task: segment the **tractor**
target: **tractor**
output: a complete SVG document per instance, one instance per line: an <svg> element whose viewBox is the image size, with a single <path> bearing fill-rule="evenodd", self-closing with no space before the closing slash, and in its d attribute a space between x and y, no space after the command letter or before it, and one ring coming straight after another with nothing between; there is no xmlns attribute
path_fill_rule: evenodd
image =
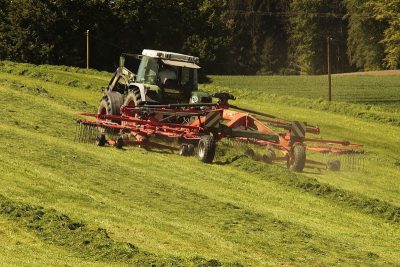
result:
<svg viewBox="0 0 400 267"><path fill-rule="evenodd" d="M198 80L199 58L187 55L169 52L144 49L141 55L123 53L120 58L120 64L104 92L99 104L98 111L98 115L120 115L120 110L121 106L137 107L150 104L154 105L163 104L187 104L212 103L212 98L208 93L198 91ZM136 74L135 74L124 66L126 57L129 57L140 60L140 64Z"/></svg>
<svg viewBox="0 0 400 267"><path fill-rule="evenodd" d="M123 54L120 59L120 65L105 90L99 105L97 114L81 113L78 115L97 119L78 119L75 140L81 142L95 142L99 146L113 145L118 148L128 145L141 145L148 147L163 145L149 139L153 137L173 139L180 144L180 154L184 156L193 155L197 146L198 159L205 163L212 163L215 154L216 142L226 139L247 144L257 145L266 148L262 159L266 162L285 161L289 170L302 171L306 163L319 166L325 166L332 170L340 170L340 161L335 160L333 165L306 159L306 151L325 154L346 155L351 156L349 162L356 163L353 156L363 154L362 145L340 140L326 140L319 138L309 138L306 134L320 135L319 127L300 121L293 121L230 104L236 98L228 93L218 92L212 95L198 91L198 77L199 61L197 57L175 53L144 49L141 55ZM126 57L132 57L141 61L136 75L124 66ZM218 100L213 102L213 98Z"/></svg>

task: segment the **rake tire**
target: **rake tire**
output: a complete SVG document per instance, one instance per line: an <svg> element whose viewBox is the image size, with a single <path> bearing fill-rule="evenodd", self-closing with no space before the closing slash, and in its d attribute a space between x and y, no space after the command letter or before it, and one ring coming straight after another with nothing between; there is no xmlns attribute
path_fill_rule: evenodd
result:
<svg viewBox="0 0 400 267"><path fill-rule="evenodd" d="M202 136L198 144L198 158L201 162L206 163L212 163L213 159L214 159L216 147L216 143L214 137L211 135L205 135L203 136Z"/></svg>
<svg viewBox="0 0 400 267"><path fill-rule="evenodd" d="M187 156L189 155L188 150L188 145L186 144L182 144L180 147L179 151L179 155L183 156Z"/></svg>
<svg viewBox="0 0 400 267"><path fill-rule="evenodd" d="M102 147L106 145L107 141L105 136L104 134L100 134L97 139L96 142L97 146L98 146Z"/></svg>
<svg viewBox="0 0 400 267"><path fill-rule="evenodd" d="M124 145L124 141L122 137L121 136L119 137L115 140L115 147L118 149L122 149Z"/></svg>
<svg viewBox="0 0 400 267"><path fill-rule="evenodd" d="M339 160L329 160L327 163L327 169L331 171L336 171L334 172L340 171L341 167L341 161Z"/></svg>
<svg viewBox="0 0 400 267"><path fill-rule="evenodd" d="M269 149L266 154L262 156L263 161L269 164L272 164L275 159L276 159L276 155L274 151L270 149Z"/></svg>
<svg viewBox="0 0 400 267"><path fill-rule="evenodd" d="M187 145L188 149L188 154L189 156L193 156L195 152L195 148L193 144L189 144Z"/></svg>
<svg viewBox="0 0 400 267"><path fill-rule="evenodd" d="M305 166L306 160L306 150L303 144L295 144L292 148L291 152L291 156L288 157L287 164L288 169L295 172L302 172Z"/></svg>

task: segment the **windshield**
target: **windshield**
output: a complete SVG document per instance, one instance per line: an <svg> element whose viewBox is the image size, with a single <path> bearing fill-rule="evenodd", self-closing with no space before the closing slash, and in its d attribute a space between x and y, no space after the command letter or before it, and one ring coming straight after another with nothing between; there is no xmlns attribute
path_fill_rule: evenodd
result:
<svg viewBox="0 0 400 267"><path fill-rule="evenodd" d="M181 67L180 84L185 87L190 88L195 91L196 91L198 87L197 80L197 69L187 68L183 67L182 69Z"/></svg>
<svg viewBox="0 0 400 267"><path fill-rule="evenodd" d="M137 78L137 82L155 85L157 82L158 66L157 59L148 57L147 56L143 56L138 71Z"/></svg>
<svg viewBox="0 0 400 267"><path fill-rule="evenodd" d="M197 78L197 69L191 68L174 66L161 63L163 65L160 70L159 63L158 59L149 57L147 56L143 56L138 71L136 78L136 82L154 85L158 85L158 81L159 82L163 83L165 79L161 79L164 77L170 79L177 79L180 86L185 90L194 91L198 90ZM175 76L167 75L163 75L166 69L173 71Z"/></svg>

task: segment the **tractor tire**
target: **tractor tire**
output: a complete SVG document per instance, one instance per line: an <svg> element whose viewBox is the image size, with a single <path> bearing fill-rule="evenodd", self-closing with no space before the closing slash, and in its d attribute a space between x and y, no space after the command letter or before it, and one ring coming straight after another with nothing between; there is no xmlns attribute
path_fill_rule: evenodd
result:
<svg viewBox="0 0 400 267"><path fill-rule="evenodd" d="M198 158L201 162L206 163L212 163L213 160L215 155L216 145L214 137L211 135L206 135L202 136L198 144Z"/></svg>
<svg viewBox="0 0 400 267"><path fill-rule="evenodd" d="M96 114L103 115L120 115L120 107L122 106L123 102L123 95L117 92L107 92L100 101L98 108L98 113ZM114 134L118 133L118 130L112 129L106 129L99 127L98 128L100 133L103 133ZM111 120L111 122L118 123L122 123L119 121L115 121Z"/></svg>
<svg viewBox="0 0 400 267"><path fill-rule="evenodd" d="M179 151L179 155L183 156L187 156L189 155L188 150L188 145L186 144L182 144L180 147Z"/></svg>
<svg viewBox="0 0 400 267"><path fill-rule="evenodd" d="M123 95L118 92L107 92L100 101L98 109L98 114L107 115L120 115L120 109L124 101L123 99Z"/></svg>
<svg viewBox="0 0 400 267"><path fill-rule="evenodd" d="M329 160L326 165L328 170L338 172L336 171L340 171L341 167L341 161L339 160Z"/></svg>
<svg viewBox="0 0 400 267"><path fill-rule="evenodd" d="M134 107L139 106L143 103L142 102L141 95L139 90L133 90L129 92L127 96L126 96L123 104L126 106Z"/></svg>
<svg viewBox="0 0 400 267"><path fill-rule="evenodd" d="M306 160L306 150L303 144L295 144L293 147L291 153L290 151L291 156L288 157L287 164L288 169L295 172L302 172L305 166Z"/></svg>

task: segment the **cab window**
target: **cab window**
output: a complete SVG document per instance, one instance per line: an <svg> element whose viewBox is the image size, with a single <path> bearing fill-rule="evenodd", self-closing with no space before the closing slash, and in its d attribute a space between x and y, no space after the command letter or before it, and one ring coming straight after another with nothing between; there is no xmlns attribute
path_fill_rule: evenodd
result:
<svg viewBox="0 0 400 267"><path fill-rule="evenodd" d="M181 77L180 81L182 86L189 87L193 88L193 90L197 90L198 85L197 84L197 71L196 69L186 68L182 68L181 71Z"/></svg>
<svg viewBox="0 0 400 267"><path fill-rule="evenodd" d="M155 85L157 81L158 65L157 59L152 58L144 56L143 55L138 71L137 78L137 82L138 82Z"/></svg>

